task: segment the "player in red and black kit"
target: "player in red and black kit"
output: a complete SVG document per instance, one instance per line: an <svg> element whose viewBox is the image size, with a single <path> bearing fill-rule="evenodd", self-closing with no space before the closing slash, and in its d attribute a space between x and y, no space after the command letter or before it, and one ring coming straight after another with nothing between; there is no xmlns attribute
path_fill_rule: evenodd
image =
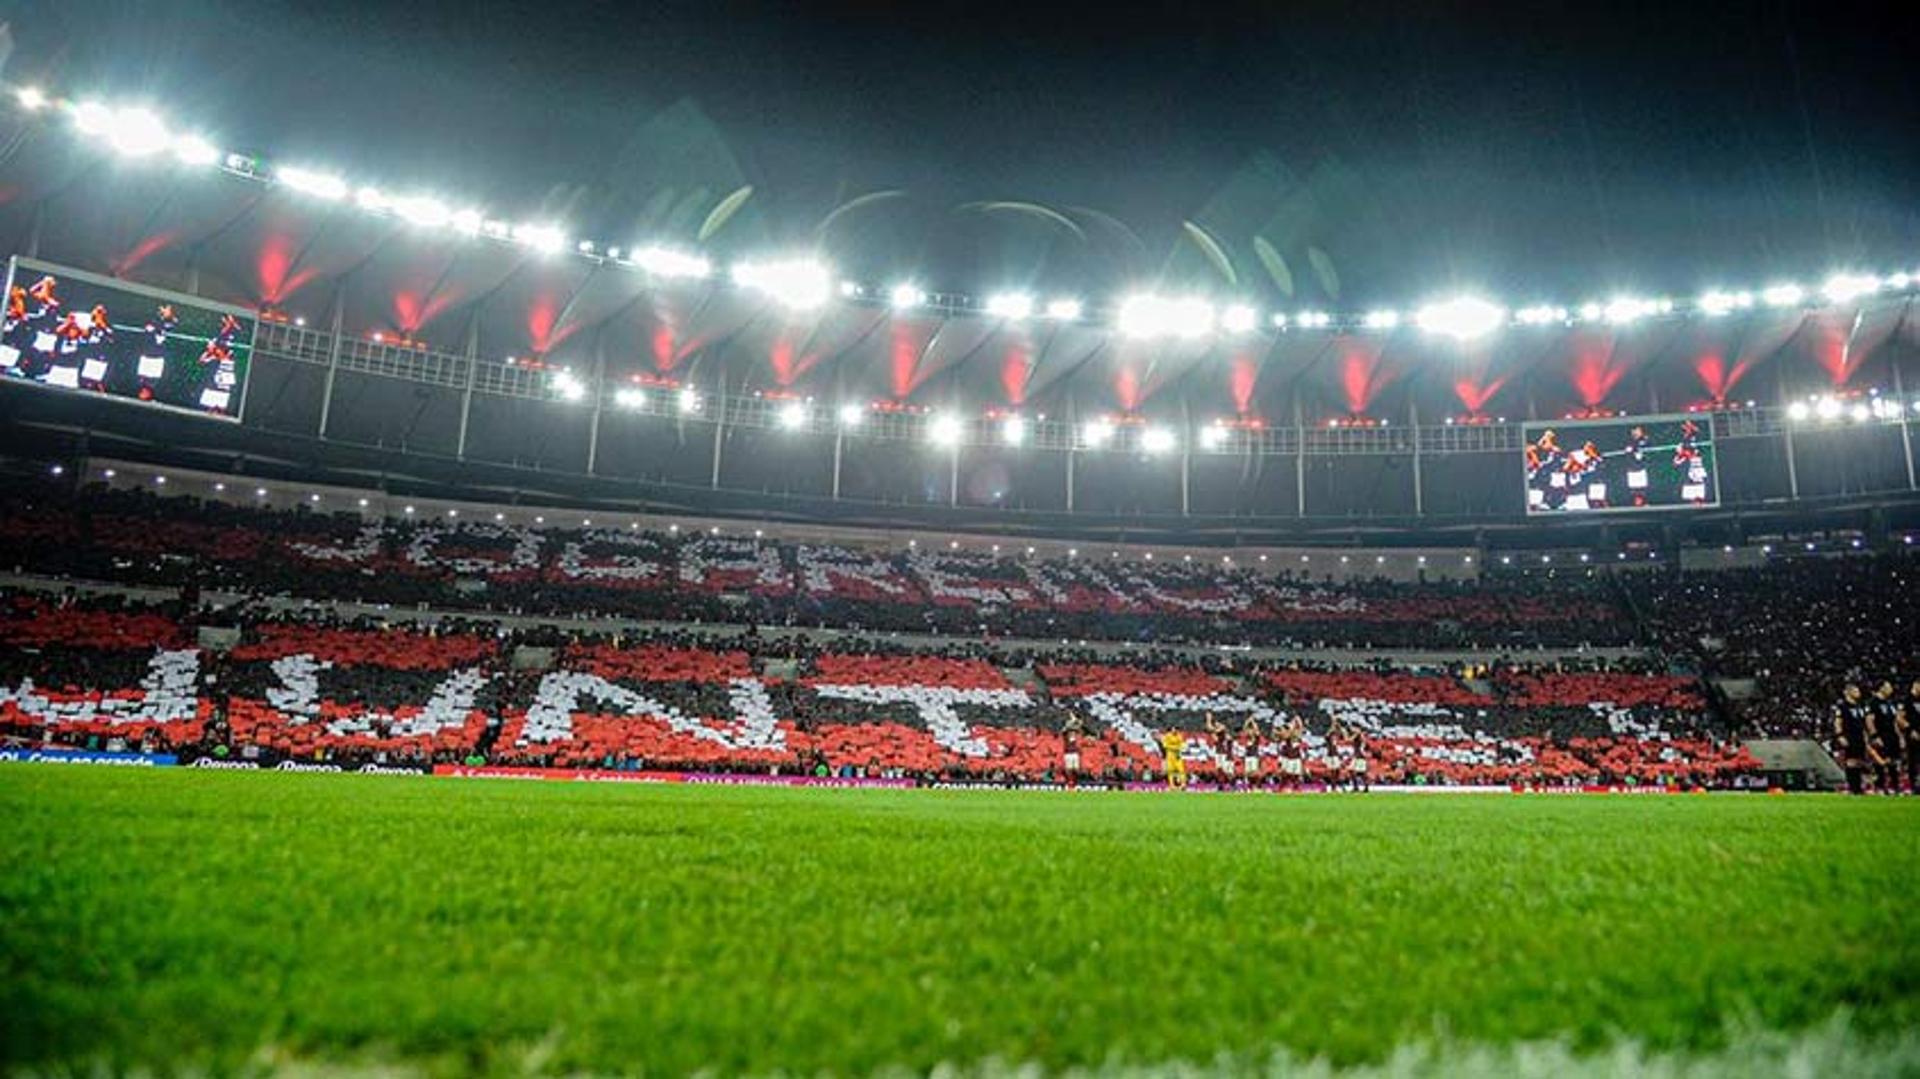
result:
<svg viewBox="0 0 1920 1079"><path fill-rule="evenodd" d="M1082 770L1081 753L1081 745L1084 733L1084 724L1078 714L1070 712L1062 727L1063 759L1063 772L1069 785L1076 782Z"/></svg>
<svg viewBox="0 0 1920 1079"><path fill-rule="evenodd" d="M1224 784L1230 784L1232 780L1232 751L1230 731L1224 723L1213 713L1209 711L1205 715L1203 727L1207 743L1216 756L1216 765L1220 773L1220 781Z"/></svg>
<svg viewBox="0 0 1920 1079"><path fill-rule="evenodd" d="M1303 730L1299 720L1293 718L1283 727L1277 724L1274 734L1277 749L1279 769L1279 787L1284 790L1299 790L1303 784L1305 776L1305 750Z"/></svg>
<svg viewBox="0 0 1920 1079"><path fill-rule="evenodd" d="M1835 709L1835 747L1846 775L1849 793L1856 795L1864 793L1864 776L1869 763L1869 738L1872 719L1872 709L1865 701L1858 685L1849 682L1844 688L1842 701Z"/></svg>

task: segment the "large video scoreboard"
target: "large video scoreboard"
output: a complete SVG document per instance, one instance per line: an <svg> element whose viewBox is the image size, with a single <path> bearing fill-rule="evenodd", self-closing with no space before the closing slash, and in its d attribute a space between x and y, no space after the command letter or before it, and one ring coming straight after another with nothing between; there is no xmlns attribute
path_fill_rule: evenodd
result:
<svg viewBox="0 0 1920 1079"><path fill-rule="evenodd" d="M232 420L240 419L251 362L256 322L251 312L17 256L9 263L4 321L0 323L0 378L10 382L77 393L86 393Z"/></svg>
<svg viewBox="0 0 1920 1079"><path fill-rule="evenodd" d="M1528 423L1523 426L1527 514L1531 516L1713 507L1719 503L1718 471L1709 415L1665 415L1633 418Z"/></svg>

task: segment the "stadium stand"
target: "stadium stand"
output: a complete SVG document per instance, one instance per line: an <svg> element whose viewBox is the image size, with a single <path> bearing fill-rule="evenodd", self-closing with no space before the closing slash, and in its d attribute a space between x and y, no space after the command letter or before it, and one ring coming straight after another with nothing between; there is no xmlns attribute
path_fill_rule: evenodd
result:
<svg viewBox="0 0 1920 1079"><path fill-rule="evenodd" d="M1609 584L1568 577L1545 596L1530 579L1424 583L1322 580L1214 566L1003 558L960 552L881 551L744 539L607 530L523 528L471 521L379 522L93 488L71 498L50 487L7 496L0 532L21 572L150 585L204 584L266 594L499 612L597 615L672 622L801 625L864 631L1307 647L1565 647L1626 645L1636 638L1631 616Z"/></svg>
<svg viewBox="0 0 1920 1079"><path fill-rule="evenodd" d="M240 642L224 653L192 647L185 613L109 600L10 595L2 633L11 644L0 722L8 736L99 748L112 742L234 763L468 765L904 777L920 782L1151 782L1159 762L1158 733L1175 726L1193 734L1188 755L1200 777L1245 784L1245 766L1229 774L1227 762L1246 755L1264 763L1254 782L1271 782L1281 728L1302 721L1311 776L1328 779L1334 727L1368 733L1377 763L1375 782L1422 784L1594 783L1723 785L1752 772L1754 762L1710 718L1684 679L1628 666L1586 670L1510 666L1421 673L1386 664L1360 671L1274 669L1261 662L1149 656L1127 666L975 642L921 649L853 638L823 644L747 634L716 637L684 629L611 638L546 628L515 632L477 620L418 626L232 610L213 617L241 628ZM551 669L521 669L520 647L558 642ZM1062 772L1068 725L1081 729L1079 774ZM1223 719L1228 736L1207 736L1208 719Z"/></svg>

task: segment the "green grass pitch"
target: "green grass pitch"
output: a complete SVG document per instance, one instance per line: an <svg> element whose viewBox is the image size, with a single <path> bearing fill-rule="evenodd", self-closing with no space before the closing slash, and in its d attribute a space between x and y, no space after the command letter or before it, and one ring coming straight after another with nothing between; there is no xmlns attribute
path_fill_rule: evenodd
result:
<svg viewBox="0 0 1920 1079"><path fill-rule="evenodd" d="M1383 1070L1390 1074L1547 1070L1621 1058L1735 1074L1807 1059L1856 1074L1920 1071L1920 802L1830 797L1209 796L729 789L299 775L99 771L18 765L0 769L0 1070L159 1067L477 1072L842 1073L1031 1065L1047 1070Z"/></svg>

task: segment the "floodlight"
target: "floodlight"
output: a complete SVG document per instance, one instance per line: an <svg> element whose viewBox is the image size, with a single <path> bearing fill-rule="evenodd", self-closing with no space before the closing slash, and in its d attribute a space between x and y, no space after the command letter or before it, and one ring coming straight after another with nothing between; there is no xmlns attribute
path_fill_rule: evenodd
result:
<svg viewBox="0 0 1920 1079"><path fill-rule="evenodd" d="M1466 340L1478 338L1496 330L1506 321L1506 310L1486 300L1470 296L1463 296L1452 299L1428 304L1417 313L1416 319L1421 328L1427 331Z"/></svg>
<svg viewBox="0 0 1920 1079"><path fill-rule="evenodd" d="M1097 419L1087 422L1082 429L1082 444L1089 448L1100 448L1106 445L1112 439L1114 432L1114 427L1111 422L1103 419Z"/></svg>
<svg viewBox="0 0 1920 1079"><path fill-rule="evenodd" d="M1784 283L1771 286L1762 291L1761 296L1766 305L1776 307L1787 307L1800 304L1805 296L1805 290L1796 284Z"/></svg>
<svg viewBox="0 0 1920 1079"><path fill-rule="evenodd" d="M545 254L557 253L567 245L564 234L556 226L533 224L520 224L512 227L512 239Z"/></svg>
<svg viewBox="0 0 1920 1079"><path fill-rule="evenodd" d="M1050 302L1046 309L1046 314L1049 319L1060 321L1077 321L1083 314L1083 305L1078 299L1062 298Z"/></svg>
<svg viewBox="0 0 1920 1079"><path fill-rule="evenodd" d="M220 151L206 138L196 135L182 135L173 140L172 148L175 158L183 164L194 166L204 166L216 164L221 158Z"/></svg>
<svg viewBox="0 0 1920 1079"><path fill-rule="evenodd" d="M1026 319L1033 311L1033 300L1030 295L1018 292L1006 292L991 296L987 301L986 310L988 314L1011 321Z"/></svg>
<svg viewBox="0 0 1920 1079"><path fill-rule="evenodd" d="M16 98L20 106L30 111L36 110L44 106L47 102L44 92L36 87L23 87L16 91Z"/></svg>
<svg viewBox="0 0 1920 1079"><path fill-rule="evenodd" d="M1001 428L1002 438L1007 445L1018 446L1023 444L1027 433L1025 420L1021 415L1008 415L1002 422Z"/></svg>
<svg viewBox="0 0 1920 1079"><path fill-rule="evenodd" d="M1794 401L1787 407L1788 418L1797 422L1803 422L1809 418L1812 410L1805 401Z"/></svg>
<svg viewBox="0 0 1920 1079"><path fill-rule="evenodd" d="M963 435L963 425L957 417L944 413L933 416L928 425L928 437L934 444L945 447L954 447L958 445Z"/></svg>
<svg viewBox="0 0 1920 1079"><path fill-rule="evenodd" d="M1228 436L1228 429L1220 423L1213 423L1203 428L1200 433L1199 440L1202 450L1215 450L1224 444Z"/></svg>
<svg viewBox="0 0 1920 1079"><path fill-rule="evenodd" d="M841 426L851 428L860 426L864 420L866 411L861 405L854 403L842 404L838 411L838 416Z"/></svg>
<svg viewBox="0 0 1920 1079"><path fill-rule="evenodd" d="M917 307L926 302L926 293L911 283L903 283L893 287L890 293L890 305L897 309L905 309Z"/></svg>
<svg viewBox="0 0 1920 1079"><path fill-rule="evenodd" d="M331 201L337 201L345 197L349 190L347 183L336 175L298 167L282 167L275 171L275 178L280 184L300 193Z"/></svg>
<svg viewBox="0 0 1920 1079"><path fill-rule="evenodd" d="M1177 439L1174 433L1168 428L1156 426L1145 429L1140 436L1140 449L1149 454L1163 453L1173 449L1177 444Z"/></svg>
<svg viewBox="0 0 1920 1079"><path fill-rule="evenodd" d="M737 284L763 293L783 305L796 310L812 309L824 304L831 295L833 276L827 267L815 260L797 258L793 259L740 263L731 272Z"/></svg>
<svg viewBox="0 0 1920 1079"><path fill-rule="evenodd" d="M713 272L710 262L704 257L656 245L639 249L631 253L631 261L653 276L675 278L705 278Z"/></svg>
<svg viewBox="0 0 1920 1079"><path fill-rule="evenodd" d="M630 387L624 387L615 392L615 402L619 407L631 409L639 409L645 407L648 398L646 392L640 388Z"/></svg>
<svg viewBox="0 0 1920 1079"><path fill-rule="evenodd" d="M683 414L692 414L700 411L702 404L700 396L696 390L691 387L685 387L680 390L677 396L678 409Z"/></svg>
<svg viewBox="0 0 1920 1079"><path fill-rule="evenodd" d="M1396 311L1383 309L1369 312L1364 316L1364 323L1368 328L1377 329L1390 329L1396 327L1399 322L1399 316Z"/></svg>
<svg viewBox="0 0 1920 1079"><path fill-rule="evenodd" d="M1257 314L1252 307L1241 304L1227 306L1221 313L1220 324L1223 329L1231 333L1246 333L1253 329L1257 320Z"/></svg>
<svg viewBox="0 0 1920 1079"><path fill-rule="evenodd" d="M1822 291L1831 302L1843 304L1876 291L1882 285L1877 278L1869 275L1842 273L1830 277L1823 286Z"/></svg>
<svg viewBox="0 0 1920 1079"><path fill-rule="evenodd" d="M804 403L797 401L790 401L781 407L778 414L779 423L782 428L791 431L796 431L805 427L809 418L809 410Z"/></svg>

